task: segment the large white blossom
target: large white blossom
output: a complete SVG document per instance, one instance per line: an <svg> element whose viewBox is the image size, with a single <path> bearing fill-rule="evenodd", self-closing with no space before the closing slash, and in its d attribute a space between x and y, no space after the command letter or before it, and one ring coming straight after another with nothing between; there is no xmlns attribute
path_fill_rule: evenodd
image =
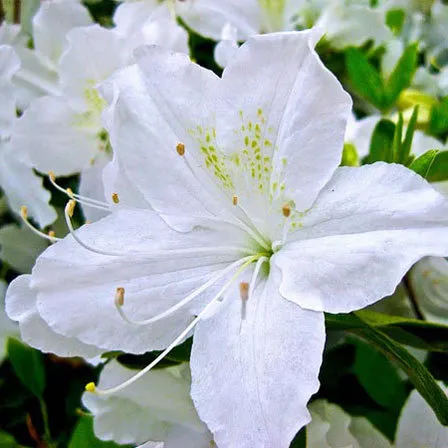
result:
<svg viewBox="0 0 448 448"><path fill-rule="evenodd" d="M9 337L17 337L19 334L19 329L16 323L13 322L7 315L5 311L5 304L4 302L7 285L3 280L0 280L0 364L6 355L7 342Z"/></svg>
<svg viewBox="0 0 448 448"><path fill-rule="evenodd" d="M15 150L11 144L12 129L16 121L16 100L12 86L11 79L20 67L20 62L12 47L5 45L0 45L0 102L1 106L0 113L0 186L7 198L9 205L15 213L19 214L22 206L27 206L32 217L42 226L49 225L56 217L54 209L48 204L50 197L49 193L42 187L42 179L34 173L30 162L24 154Z"/></svg>
<svg viewBox="0 0 448 448"><path fill-rule="evenodd" d="M31 306L54 332L105 351L116 350L138 353L166 348L160 357L195 331L191 357L192 397L201 420L206 423L219 447L287 447L298 430L310 420L306 404L317 388L325 336L323 312L340 313L362 308L391 293L412 264L425 255L443 256L448 253L447 201L423 179L402 166L379 163L359 168L338 168L351 101L334 76L321 63L312 47L320 36L312 31L255 36L240 48L220 78L191 62L187 56L153 46L140 49L137 65L119 71L102 90L110 105L105 118L114 152L114 161L105 168L104 176L107 198L114 192L121 200L108 217L83 227L41 254L30 277L20 277L11 284L7 299L9 310ZM73 201L67 207L67 222L73 210ZM14 317L24 326L20 314ZM152 362L140 375L152 369Z"/></svg>

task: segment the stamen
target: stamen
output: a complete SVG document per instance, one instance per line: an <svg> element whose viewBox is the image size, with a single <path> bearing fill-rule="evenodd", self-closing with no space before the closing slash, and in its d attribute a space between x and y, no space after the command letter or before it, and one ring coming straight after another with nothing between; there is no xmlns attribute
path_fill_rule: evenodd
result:
<svg viewBox="0 0 448 448"><path fill-rule="evenodd" d="M248 256L237 261L218 273L205 283L187 296L175 305L161 313L155 316L145 320L132 320L125 314L122 308L124 304L124 288L117 288L114 302L118 312L125 321L130 324L142 326L154 323L169 316L189 303L206 290L215 284L224 277L232 270L241 266L246 267L249 262L249 264L255 261L254 256Z"/></svg>
<svg viewBox="0 0 448 448"><path fill-rule="evenodd" d="M240 290L240 296L242 301L246 301L249 297L249 283L247 282L240 282L239 288Z"/></svg>
<svg viewBox="0 0 448 448"><path fill-rule="evenodd" d="M41 231L32 225L28 218L28 211L26 206L22 206L21 209L21 216L22 220L25 224L32 232L38 236L50 241L52 243L56 243L54 242L58 241L62 239L60 238L55 237L55 235L54 231L51 231L47 234Z"/></svg>
<svg viewBox="0 0 448 448"><path fill-rule="evenodd" d="M158 250L150 252L135 253L116 252L99 249L84 242L76 235L71 219L76 204L76 200L70 200L65 207L65 220L70 233L77 243L89 251L102 255L111 256L126 256L131 255L159 259L169 259L174 256L190 256L195 257L203 255L233 255L236 253L253 253L253 249L233 246L211 247L205 247L191 248L172 250Z"/></svg>
<svg viewBox="0 0 448 448"><path fill-rule="evenodd" d="M122 307L124 304L124 299L125 289L122 287L117 287L116 289L115 298L115 302L116 306Z"/></svg>
<svg viewBox="0 0 448 448"><path fill-rule="evenodd" d="M120 201L118 193L114 192L113 194L112 192L112 201L116 204L118 204Z"/></svg>
<svg viewBox="0 0 448 448"><path fill-rule="evenodd" d="M176 147L176 150L179 156L184 156L185 154L185 145L182 143L178 143Z"/></svg>
<svg viewBox="0 0 448 448"><path fill-rule="evenodd" d="M247 263L237 271L230 281L226 283L223 287L200 313L174 341L152 362L139 372L127 380L113 388L103 390L96 388L95 383L88 383L86 386L86 391L102 396L106 396L111 395L120 391L131 385L136 381L147 373L161 361L162 361L169 352L186 338L190 332L197 325L204 315L208 313L210 308L214 305L231 285L235 281L236 277L240 275ZM258 256L254 256L253 258Z"/></svg>
<svg viewBox="0 0 448 448"><path fill-rule="evenodd" d="M232 202L234 206L237 206L238 204L238 197L237 195L233 195Z"/></svg>
<svg viewBox="0 0 448 448"><path fill-rule="evenodd" d="M85 197L74 193L70 188L65 189L56 183L55 175L51 170L48 175L51 184L59 191L67 195L71 199L73 199L82 204L90 207L106 211L111 211L110 205L105 202L90 198Z"/></svg>

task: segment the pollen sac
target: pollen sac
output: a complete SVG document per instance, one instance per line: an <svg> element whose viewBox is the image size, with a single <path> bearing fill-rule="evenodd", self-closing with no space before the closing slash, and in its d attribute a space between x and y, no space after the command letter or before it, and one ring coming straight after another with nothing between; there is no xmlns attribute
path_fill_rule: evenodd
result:
<svg viewBox="0 0 448 448"><path fill-rule="evenodd" d="M245 282L241 282L239 286L241 299L244 301L246 301L249 297L249 283Z"/></svg>
<svg viewBox="0 0 448 448"><path fill-rule="evenodd" d="M287 204L282 207L282 212L284 217L287 218L290 216L291 212L291 207Z"/></svg>
<svg viewBox="0 0 448 448"><path fill-rule="evenodd" d="M178 155L183 156L184 156L185 152L185 145L182 143L178 143L176 147L176 152L177 150Z"/></svg>
<svg viewBox="0 0 448 448"><path fill-rule="evenodd" d="M237 206L238 204L238 197L237 195L233 195L232 202L234 206Z"/></svg>
<svg viewBox="0 0 448 448"><path fill-rule="evenodd" d="M112 200L114 204L118 204L120 202L118 193L113 193L112 196Z"/></svg>
<svg viewBox="0 0 448 448"><path fill-rule="evenodd" d="M120 307L124 305L124 301L125 289L122 287L117 287L115 295L115 303Z"/></svg>

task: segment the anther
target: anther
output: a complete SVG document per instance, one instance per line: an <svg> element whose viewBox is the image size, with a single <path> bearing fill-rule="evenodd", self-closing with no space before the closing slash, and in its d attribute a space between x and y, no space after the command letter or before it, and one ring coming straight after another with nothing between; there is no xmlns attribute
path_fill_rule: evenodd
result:
<svg viewBox="0 0 448 448"><path fill-rule="evenodd" d="M67 204L66 209L67 213L70 218L73 217L74 212L76 205L76 201L72 199Z"/></svg>
<svg viewBox="0 0 448 448"><path fill-rule="evenodd" d="M291 207L289 205L285 204L282 208L282 212L284 217L287 218L290 216L291 212Z"/></svg>
<svg viewBox="0 0 448 448"><path fill-rule="evenodd" d="M55 231L51 230L49 231L48 232L48 236L53 239L55 238Z"/></svg>
<svg viewBox="0 0 448 448"><path fill-rule="evenodd" d="M52 182L55 182L56 177L53 171L49 171L48 174L49 177Z"/></svg>
<svg viewBox="0 0 448 448"><path fill-rule="evenodd" d="M240 292L240 296L243 301L246 301L249 297L249 283L247 282L240 282L239 288Z"/></svg>
<svg viewBox="0 0 448 448"><path fill-rule="evenodd" d="M74 198L74 194L72 189L70 188L66 188L66 190L68 197L70 197L72 199Z"/></svg>
<svg viewBox="0 0 448 448"><path fill-rule="evenodd" d="M20 210L21 212L21 217L25 220L29 219L28 218L28 210L26 206L22 205Z"/></svg>
<svg viewBox="0 0 448 448"><path fill-rule="evenodd" d="M115 303L116 305L121 307L124 305L124 301L125 289L122 287L118 287L116 288L115 299Z"/></svg>
<svg viewBox="0 0 448 448"><path fill-rule="evenodd" d="M95 393L96 389L96 386L94 382L92 382L88 383L85 387L86 392Z"/></svg>
<svg viewBox="0 0 448 448"><path fill-rule="evenodd" d="M113 194L112 192L112 201L116 204L118 204L120 201L118 193L114 192Z"/></svg>
<svg viewBox="0 0 448 448"><path fill-rule="evenodd" d="M178 143L176 146L176 150L179 156L184 156L185 152L185 145L182 143Z"/></svg>
<svg viewBox="0 0 448 448"><path fill-rule="evenodd" d="M238 197L237 195L233 195L232 202L234 206L237 206L238 204Z"/></svg>

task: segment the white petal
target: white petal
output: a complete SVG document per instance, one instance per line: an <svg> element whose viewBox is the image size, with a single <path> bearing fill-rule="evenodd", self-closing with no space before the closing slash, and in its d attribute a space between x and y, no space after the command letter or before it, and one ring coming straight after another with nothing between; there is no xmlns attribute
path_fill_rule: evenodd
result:
<svg viewBox="0 0 448 448"><path fill-rule="evenodd" d="M426 319L444 324L448 324L448 262L446 258L427 257L416 264L411 270L410 279L419 307Z"/></svg>
<svg viewBox="0 0 448 448"><path fill-rule="evenodd" d="M81 4L77 2L67 2L58 0L54 0L50 2L42 2L40 7L33 19L33 30L35 49L51 63L55 64L61 55L66 45L66 34L74 27L91 25L92 21L87 9Z"/></svg>
<svg viewBox="0 0 448 448"><path fill-rule="evenodd" d="M231 24L226 24L222 31L221 39L215 47L214 52L214 58L218 65L222 67L226 67L230 61L235 55L238 49L237 36L237 30Z"/></svg>
<svg viewBox="0 0 448 448"><path fill-rule="evenodd" d="M88 393L83 394L83 403L94 416L94 424L95 434L102 440L112 440L118 443L142 443L147 440L160 441L166 441L174 427L182 425L185 433L191 432L200 434L206 432L206 427L199 419L189 394L190 383L187 369L185 365L154 370L123 390L111 396L103 397ZM104 389L116 386L132 376L137 372L124 367L115 361L110 361L102 371L98 385L99 389Z"/></svg>
<svg viewBox="0 0 448 448"><path fill-rule="evenodd" d="M28 153L34 167L45 174L52 170L56 175L70 175L80 172L88 161L94 156L97 150L97 133L100 129L93 128L86 122L87 118L77 113L69 104L68 100L63 97L50 96L35 100L17 121L12 132L12 144L15 151Z"/></svg>
<svg viewBox="0 0 448 448"><path fill-rule="evenodd" d="M413 390L404 406L399 420L395 443L396 448L411 448L416 447L439 448L446 448L448 445L448 428L441 425L433 411L417 391ZM446 393L448 393L448 389L442 383L438 383Z"/></svg>
<svg viewBox="0 0 448 448"><path fill-rule="evenodd" d="M198 33L204 36L215 40L219 40L222 28L228 23L238 30L238 40L244 40L249 36L255 34L260 31L261 16L259 6L255 0L228 0L224 1L218 0L189 0L184 2L177 2L176 11L186 23L190 27Z"/></svg>
<svg viewBox="0 0 448 448"><path fill-rule="evenodd" d="M336 79L323 65L313 48L319 36L315 30L297 33L280 33L253 37L241 47L223 73L223 82L227 100L234 106L227 116L221 117L219 124L228 131L223 133L228 137L226 143L229 153L244 145L244 136L241 130L242 125L249 126L248 121L261 128L261 135L258 139L263 154L273 158L274 171L284 184L286 198L293 193L296 209L303 210L310 206L320 190L330 178L341 160L345 128L351 107L351 99ZM271 185L277 180L275 175L271 175ZM245 115L242 121L240 110Z"/></svg>
<svg viewBox="0 0 448 448"><path fill-rule="evenodd" d="M86 90L94 88L99 83L110 77L115 71L125 65L126 61L126 56L124 52L125 42L123 38L113 30L104 28L98 25L76 28L70 31L67 35L67 48L60 60L59 69L61 84L64 90L68 95L79 98L84 98Z"/></svg>
<svg viewBox="0 0 448 448"><path fill-rule="evenodd" d="M0 102L1 106L0 111L0 138L9 136L10 129L16 118L16 106L14 93L10 83L12 76L16 73L20 66L20 62L13 48L9 46L0 45Z"/></svg>
<svg viewBox="0 0 448 448"><path fill-rule="evenodd" d="M22 273L29 273L34 264L37 257L47 246L47 241L31 232L28 228L21 228L13 224L9 224L0 228L0 258L8 263L15 270Z"/></svg>
<svg viewBox="0 0 448 448"><path fill-rule="evenodd" d="M409 268L418 260L427 255L443 256L448 254L448 235L447 226L448 202L419 176L400 165L390 165L383 162L358 168L340 168L309 211L297 219L297 231L291 235L292 243L286 245L274 257L283 274L281 294L308 309L337 313L352 311L366 306L392 293Z"/></svg>
<svg viewBox="0 0 448 448"><path fill-rule="evenodd" d="M7 284L2 280L0 280L0 364L6 355L6 347L7 341L9 337L19 337L19 329L17 325L13 321L9 319L5 311L5 295Z"/></svg>
<svg viewBox="0 0 448 448"><path fill-rule="evenodd" d="M224 299L221 309L211 317L199 323L195 331L191 360L192 380L192 397L200 417L207 425L213 434L217 445L221 448L256 448L288 447L298 430L310 420L306 405L311 395L318 390L318 374L321 362L325 335L323 314L304 310L281 297L278 291L278 271L272 266L268 281L264 279L246 303L245 319L242 321L242 303L237 286Z"/></svg>
<svg viewBox="0 0 448 448"><path fill-rule="evenodd" d="M354 145L360 158L366 157L369 154L371 138L375 127L381 118L380 116L370 116L357 121L355 117L352 117L348 122L345 137L345 142L350 143Z"/></svg>
<svg viewBox="0 0 448 448"><path fill-rule="evenodd" d="M79 194L85 197L105 202L105 196L102 178L103 174L103 170L110 160L110 156L101 151L83 170L80 177ZM83 213L86 220L93 222L107 216L108 212L100 209L83 205Z"/></svg>
<svg viewBox="0 0 448 448"><path fill-rule="evenodd" d="M22 340L32 346L44 352L51 352L63 357L82 356L86 358L92 358L101 353L97 348L82 343L75 338L67 338L53 331L40 316L36 307L36 296L30 287L31 275L23 275L18 277L9 285L6 298L6 311L10 318L19 323Z"/></svg>
<svg viewBox="0 0 448 448"><path fill-rule="evenodd" d="M39 312L54 330L70 337L76 337L88 344L92 344L108 350L121 350L133 353L139 353L164 348L176 338L188 325L199 307L209 300L222 282L202 293L189 306L185 306L167 318L146 326L131 325L122 319L114 306L114 298L117 287L124 287L126 291L124 310L133 320L145 319L155 316L173 306L241 256L233 248L217 253L216 246L227 246L240 238L233 230L198 227L194 232L180 233L171 229L156 215L150 211L120 210L99 221L85 226L77 231L78 237L85 243L99 250L113 251L123 256L100 255L89 251L68 237L48 248L39 258L33 271L31 285L37 296ZM173 256L173 251L184 251Z"/></svg>
<svg viewBox="0 0 448 448"><path fill-rule="evenodd" d="M128 2L120 4L115 11L113 18L113 20L116 26L116 30L121 34L132 34L135 30L140 28L143 24L154 12L159 7L159 0L146 0L144 1Z"/></svg>
<svg viewBox="0 0 448 448"><path fill-rule="evenodd" d="M11 148L0 148L4 153L0 153L0 186L4 191L11 209L18 215L21 213L21 208L24 204L28 209L29 215L38 223L40 227L44 227L53 222L56 218L56 213L53 207L49 205L50 194L43 186L43 179L35 174L32 169L23 162L17 159L16 155L12 153Z"/></svg>
<svg viewBox="0 0 448 448"><path fill-rule="evenodd" d="M192 63L186 55L172 53L157 47L145 47L140 50L139 67L131 67L120 72L102 90L111 105L105 116L105 125L109 132L114 155L124 174L155 210L193 217L210 216L233 216L231 196L223 204L222 193L217 192L216 178L211 179L203 166L203 155L200 150L201 143L192 134L198 127L211 134L215 124L214 109L222 103L219 98L219 79L211 72ZM195 170L191 171L184 158L177 153L176 148L179 143L185 144L186 157Z"/></svg>
<svg viewBox="0 0 448 448"><path fill-rule="evenodd" d="M322 15L316 25L322 29L326 34L327 38L335 48L342 49L348 46L359 46L371 39L374 43L377 46L393 37L392 33L385 23L385 11L381 8L371 8L370 6L354 5L347 5L337 2L329 2Z"/></svg>

